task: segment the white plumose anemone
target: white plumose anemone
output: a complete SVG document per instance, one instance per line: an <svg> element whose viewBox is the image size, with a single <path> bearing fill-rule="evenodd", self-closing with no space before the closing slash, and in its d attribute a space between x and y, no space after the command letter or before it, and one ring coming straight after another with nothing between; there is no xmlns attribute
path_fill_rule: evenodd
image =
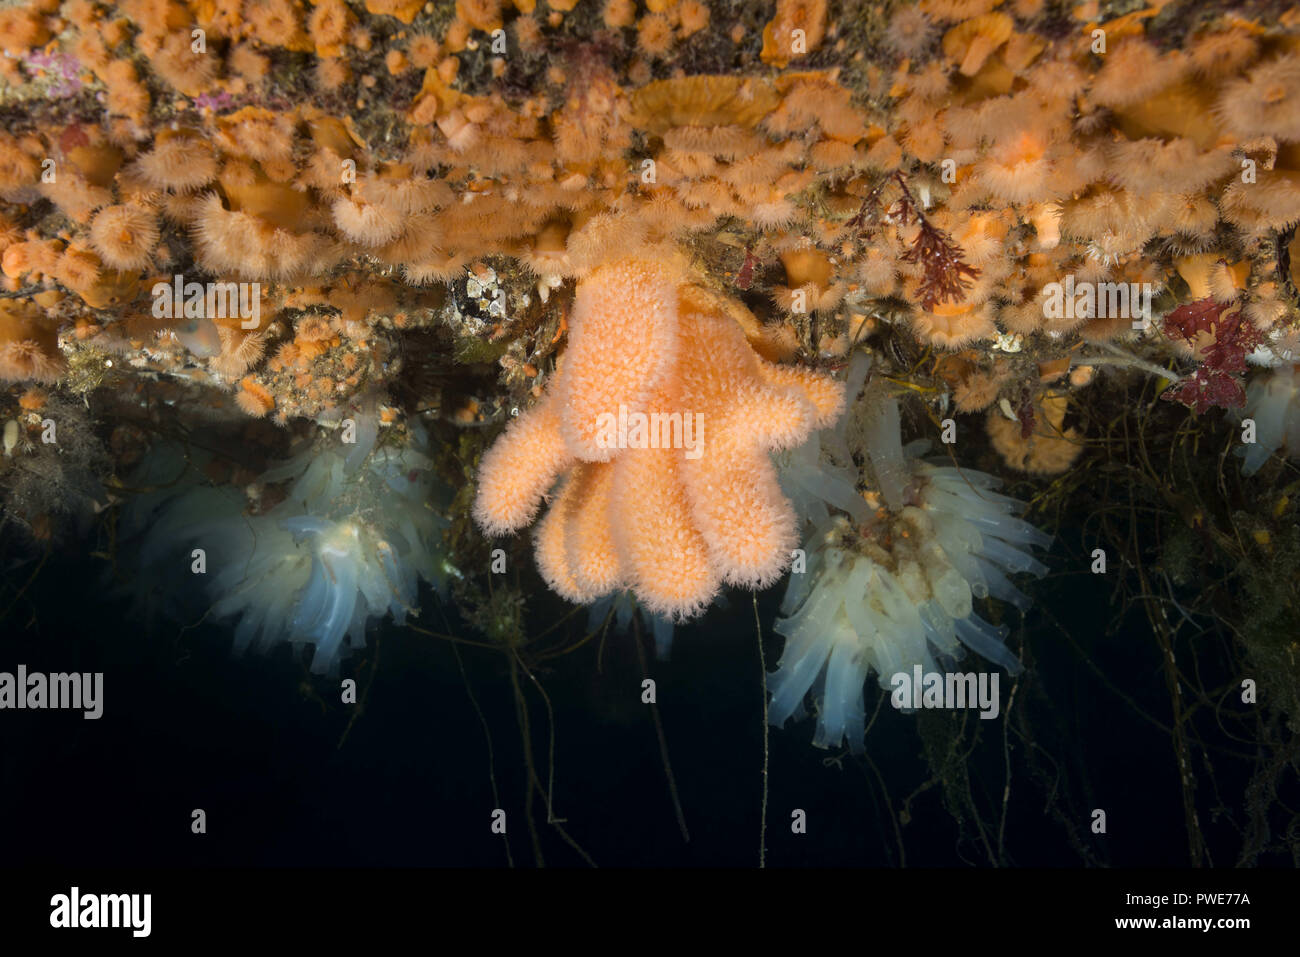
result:
<svg viewBox="0 0 1300 957"><path fill-rule="evenodd" d="M605 627L608 620L619 633L628 634L636 627L642 627L651 632L655 640L656 658L666 661L670 656L674 630L674 625L671 619L651 612L639 603L631 590L624 590L601 597L591 604L588 617L588 632L594 632Z"/></svg>
<svg viewBox="0 0 1300 957"><path fill-rule="evenodd" d="M140 564L166 579L166 569L189 568L193 549L203 548L206 571L201 586L214 618L236 620L235 653L252 648L263 652L287 642L297 651L312 644L311 671L337 673L341 658L365 645L367 623L390 614L400 624L418 609L417 588L420 577L440 587L445 566L440 537L447 521L430 507L435 490L422 427L412 422L407 444L378 444L377 424L371 416L361 416L356 428L356 443L344 444L335 436L265 473L254 484L260 488L291 481L286 499L262 513L247 514L248 504L240 490L199 484L197 469L185 469L183 452L173 446L157 449L136 483L153 485L185 472L181 481L131 502L125 519L128 527L141 531Z"/></svg>
<svg viewBox="0 0 1300 957"><path fill-rule="evenodd" d="M999 481L984 473L928 463L917 457L919 443L902 448L897 404L891 399L869 400L840 423L786 460L782 483L816 528L809 540L806 571L792 573L775 630L786 637L786 646L770 684L769 721L778 726L803 713L804 696L812 690L817 720L814 745L833 748L846 740L851 751L864 751L865 717L864 682L873 670L884 688L895 674L960 659L966 647L1015 674L1021 665L1003 643L1007 628L993 626L975 612L972 599L993 597L1026 609L1028 601L1007 576L1026 571L1040 576L1048 570L1027 549L1050 544L1050 537L1016 516L1022 503L994 491ZM867 461L876 487L859 493L854 455Z"/></svg>
<svg viewBox="0 0 1300 957"><path fill-rule="evenodd" d="M1254 442L1241 447L1236 453L1243 459L1242 472L1248 476L1255 474L1274 453L1283 448L1291 456L1300 455L1300 376L1295 365L1287 363L1265 373L1256 374L1247 386L1245 406L1242 415L1255 421Z"/></svg>

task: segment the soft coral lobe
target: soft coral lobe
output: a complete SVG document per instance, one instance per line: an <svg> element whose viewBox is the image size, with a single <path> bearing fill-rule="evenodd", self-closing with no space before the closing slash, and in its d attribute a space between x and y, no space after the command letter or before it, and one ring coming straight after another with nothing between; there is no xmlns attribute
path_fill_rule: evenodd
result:
<svg viewBox="0 0 1300 957"><path fill-rule="evenodd" d="M482 460L475 516L486 532L497 533L528 523L553 480L565 476L536 537L537 557L545 579L564 597L585 603L628 587L651 613L681 621L702 613L723 583L755 588L769 586L783 572L798 538L794 510L780 489L769 453L796 446L840 412L842 387L827 375L768 362L755 351L733 311L743 307L696 287L676 269L651 259L629 258L604 266L579 284L573 310L571 341L546 397L509 428ZM648 428L613 437L607 426L640 416Z"/></svg>
<svg viewBox="0 0 1300 957"><path fill-rule="evenodd" d="M546 399L529 412L511 423L501 437L484 455L479 468L478 488L474 506L474 518L489 535L505 535L531 523L547 491L560 473L575 461L563 441L560 413L555 401Z"/></svg>

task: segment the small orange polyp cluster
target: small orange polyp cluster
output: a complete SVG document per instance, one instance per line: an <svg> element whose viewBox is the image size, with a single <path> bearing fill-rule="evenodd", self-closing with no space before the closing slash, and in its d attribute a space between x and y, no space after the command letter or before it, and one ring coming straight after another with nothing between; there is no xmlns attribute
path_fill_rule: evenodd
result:
<svg viewBox="0 0 1300 957"><path fill-rule="evenodd" d="M1035 403L1033 431L1025 437L1020 421L1009 419L997 408L989 411L986 421L988 435L995 449L1010 468L1023 472L1039 475L1055 475L1067 471L1083 452L1083 439L1076 428L1063 428L1068 400L1064 394L1047 394Z"/></svg>
<svg viewBox="0 0 1300 957"><path fill-rule="evenodd" d="M575 602L590 602L617 589L630 588L650 611L681 620L702 612L723 583L764 588L782 573L798 540L794 511L778 487L770 451L792 448L839 416L843 388L831 378L762 359L729 314L726 301L682 280L677 270L655 260L629 259L599 268L580 283L572 315L569 347L542 403L513 423L482 459L474 516L488 534L502 535L531 523L553 482L565 477L537 531L536 554L543 576L558 593Z"/></svg>
<svg viewBox="0 0 1300 957"><path fill-rule="evenodd" d="M1035 8L971 0L924 0L916 10L896 15L902 35L892 41L918 60L903 59L890 91L897 99L892 136L912 158L947 168L939 182L927 180L932 192L931 222L950 233L981 277L961 298L912 315L918 337L941 348L959 348L1003 332L1108 338L1131 330L1127 323L1053 319L1042 308L1041 289L1071 274L1082 282L1167 284L1170 253L1223 252L1223 233L1236 230L1228 258L1300 220L1300 139L1293 105L1300 93L1300 56L1293 36L1268 36L1264 29L1228 15L1188 40L1184 49L1163 51L1145 37L1156 7L1106 22L1085 24L1074 39L1049 44L1023 27L1035 17ZM1266 326L1288 311L1280 300L1267 263L1256 263L1242 287L1248 316ZM857 261L857 280L874 294L891 291L915 299L917 264L896 261L893 284L879 255ZM909 41L937 26L944 23L941 59ZM978 233L963 227L977 218L986 222Z"/></svg>
<svg viewBox="0 0 1300 957"><path fill-rule="evenodd" d="M57 331L54 325L44 318L40 309L30 303L19 300L0 300L0 380L50 382L56 381L66 367L57 347Z"/></svg>
<svg viewBox="0 0 1300 957"><path fill-rule="evenodd" d="M147 290L177 269L266 284L276 303L293 298L276 287L307 282L331 294L316 305L346 313L335 329L348 342L328 354L347 355L404 286L457 280L475 258L510 257L536 275L542 300L566 278L582 281L613 259L680 243L704 248L715 277L741 268L811 342L846 344L862 328L907 330L931 347L989 352L1017 334L1030 346L1066 352L1083 339L1128 334L1130 324L1045 315L1042 290L1071 273L1081 282L1179 284L1178 258L1206 255L1245 265L1233 288L1255 324L1292 323L1296 310L1283 285L1260 270L1264 238L1300 220L1300 50L1291 27L1254 24L1228 13L1209 16L1177 51L1148 39L1156 8L1093 24L1104 4L1076 5L1076 33L1063 38L1038 0L927 0L890 9L883 45L900 57L894 70L858 57L856 31L823 0L781 0L770 7L761 55L720 7L689 0L460 0L446 29L428 33L452 13L414 0L124 0L113 7L80 0L32 0L0 12L0 69L11 82L41 91L25 63L36 53L73 55L105 115L64 125L31 116L0 137L0 201L29 209L43 198L56 208L33 230L25 213L0 221L0 259L6 291L27 297L53 332L74 328L91 348L149 350L181 339L148 317ZM920 263L903 257L917 227L889 215L896 170L912 185L930 223L950 237L979 276L956 296L935 302ZM233 391L247 374L258 378L292 337L296 320L274 307L259 330L221 329L219 350L185 356ZM318 391L295 402L284 385L272 389L276 420L336 401L356 370L322 367L309 341L283 367ZM738 65L731 75L694 75L704 28L730 36ZM879 214L861 220L859 204L885 179ZM570 43L594 20L609 28L590 46ZM506 32L508 55L483 60L499 26ZM35 297L56 285L73 294L46 308ZM194 29L207 31L206 50L189 47ZM1093 30L1104 30L1109 47L1093 50ZM58 177L43 179L45 160L56 162Z"/></svg>
<svg viewBox="0 0 1300 957"><path fill-rule="evenodd" d="M763 48L761 54L763 61L783 68L791 61L814 51L821 45L826 33L827 0L778 0L774 17L765 27L763 34Z"/></svg>
<svg viewBox="0 0 1300 957"><path fill-rule="evenodd" d="M125 0L112 10L91 3L33 0L0 16L4 43L17 62L41 44L81 62L81 82L104 86L102 120L56 128L36 121L0 138L0 200L27 205L44 196L58 208L52 224L60 238L0 229L6 288L29 297L56 284L75 294L47 316L52 324L96 330L75 341L115 351L186 342L202 350L191 355L233 390L289 330L287 317L254 333L224 328L218 356L208 327L171 339L167 323L150 319L147 291L175 271L200 272L223 282L324 283L337 268L365 267L362 296L381 300L387 287L453 281L475 257L510 256L537 274L543 298L564 277L582 278L608 259L679 240L737 215L769 233L795 232L808 220L794 197L820 179L843 177L862 165L866 120L831 73L763 77L695 76L649 82L648 71L619 74L616 62L565 53L528 97L463 92L456 67L485 41L481 33L504 26L522 51L531 25L536 56L574 4L462 0L440 36L401 27L426 18L425 4L403 0L238 3L234 0ZM366 144L350 122L293 98L268 95L284 77L285 52L315 57L316 93L332 98L343 83L373 89L349 77L353 51L373 50L394 76L413 66L425 71L423 86L399 99L394 151ZM656 0L642 12L635 3L609 5L603 16L627 31L630 53L638 20L668 27L673 45L709 27L710 7L694 0ZM825 3L781 2L775 19L816 49L827 29ZM829 310L843 295L843 287L819 281L814 308ZM294 406L276 393L276 415ZM190 46L195 31L204 31L207 45ZM58 176L43 178L46 160L54 162ZM361 323L345 323L347 332L365 335Z"/></svg>

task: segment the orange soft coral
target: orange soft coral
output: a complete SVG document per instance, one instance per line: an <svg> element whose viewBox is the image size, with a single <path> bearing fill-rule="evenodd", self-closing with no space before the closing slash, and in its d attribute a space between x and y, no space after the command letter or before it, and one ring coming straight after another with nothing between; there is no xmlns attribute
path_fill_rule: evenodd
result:
<svg viewBox="0 0 1300 957"><path fill-rule="evenodd" d="M504 534L532 522L548 489L562 473L567 476L537 534L537 556L542 573L557 592L574 601L589 602L619 587L629 587L651 611L680 619L702 612L723 582L757 588L771 584L784 568L798 536L793 511L777 485L769 451L799 445L811 432L832 422L842 407L841 387L832 380L797 368L769 363L754 352L724 299L682 281L676 270L654 260L625 259L596 270L579 285L564 364L541 404L513 424L482 460L474 516L488 534Z"/></svg>

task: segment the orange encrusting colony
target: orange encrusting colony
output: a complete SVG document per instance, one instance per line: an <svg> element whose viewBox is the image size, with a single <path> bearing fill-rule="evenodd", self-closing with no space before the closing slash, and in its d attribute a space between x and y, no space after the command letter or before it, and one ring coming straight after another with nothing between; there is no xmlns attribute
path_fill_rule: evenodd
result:
<svg viewBox="0 0 1300 957"><path fill-rule="evenodd" d="M484 530L497 536L530 524L556 477L564 479L537 531L536 553L543 576L560 595L584 603L621 588L630 588L650 611L680 620L701 613L724 583L748 587L769 586L784 570L798 541L794 512L778 486L769 452L794 447L839 416L843 390L830 377L761 359L719 297L685 282L675 268L650 259L629 259L604 266L579 284L571 324L569 348L543 402L513 423L482 459L474 516ZM610 448L597 418L620 415L679 416L700 424L699 442L645 443Z"/></svg>
<svg viewBox="0 0 1300 957"><path fill-rule="evenodd" d="M56 212L20 233L7 211L0 224L5 290L29 300L56 285L76 294L42 310L55 328L97 330L62 342L112 352L156 353L173 342L170 323L149 321L149 289L178 265L216 279L265 282L276 321L257 355L243 337L227 337L224 354L189 356L235 393L246 373L272 392L278 422L346 396L307 402L260 364L291 341L296 283L323 290L340 269L364 273L354 296L382 303L398 287L457 280L475 258L510 257L551 289L644 246L696 240L735 223L754 262L786 264L786 280L763 277L774 306L796 318L814 312L833 342L882 300L906 299L912 308L872 321L943 350L991 353L1010 335L1064 356L1077 341L1128 337L1125 324L1045 316L1041 290L1069 273L1089 282L1148 283L1183 297L1173 266L1180 256L1210 254L1245 266L1241 310L1261 329L1296 325L1297 308L1269 266L1268 236L1300 222L1300 52L1293 15L1214 12L1174 49L1154 40L1157 6L1102 21L1105 5L1076 5L1077 29L1064 33L1039 1L933 0L882 11L883 55L865 64L852 43L847 14L822 0L781 0L764 13L760 52L730 11L697 0L458 2L446 18L415 0L233 2L35 0L0 11L0 72L27 97L51 78L25 64L34 56L71 56L103 110L94 119L33 112L0 135L0 202L22 208L43 197ZM888 215L895 171L911 182L933 225L949 236L981 277L959 296L924 305L922 264L903 257L916 228ZM710 30L736 44L734 72L713 76L673 60ZM507 61L539 72L526 89L472 66L498 26L509 36ZM581 12L606 27L609 57L568 43ZM382 138L363 119L386 86L364 62L408 81L385 105ZM312 66L286 98L286 59ZM345 340L364 341L364 323L339 322ZM206 30L203 50L178 41ZM881 201L874 217L859 216L872 195Z"/></svg>
<svg viewBox="0 0 1300 957"><path fill-rule="evenodd" d="M632 409L681 411L692 346L716 363L741 329L764 359L843 354L864 340L884 354L906 337L939 357L915 378L946 379L960 412L999 408L990 430L1007 463L1069 468L1078 446L1030 438L1006 410L1045 403L1037 366L1080 361L1103 339L1199 361L1204 356L1163 334L1161 312L1214 295L1280 342L1300 328L1294 250L1288 279L1279 250L1300 219L1300 15L1277 4L1216 5L1170 35L1163 2L1114 17L1115 4L1073 3L1073 20L1042 0L922 0L918 3L836 5L820 0L773 0L760 11L703 0L466 0L261 0L28 0L0 9L0 73L19 105L0 140L0 383L15 397L32 381L94 387L90 368L227 391L237 409L279 423L337 415L365 391L386 386L402 333L451 327L457 346L504 345L499 361L512 404L542 394L574 283L581 286L568 353L545 401L512 431L514 463L484 472L485 496L498 495L500 531L531 522L549 485L564 476L538 556L571 594L597 593L647 577L631 519L574 532L580 517L620 510L631 488L660 509L644 522L671 524L683 570L699 555L735 563L736 579L762 579L781 526L770 486L747 487L752 543L690 493L692 484L728 484L761 459L771 435L748 446L707 389L690 398L735 468L648 451L633 464L594 443L593 414L621 395ZM150 290L180 273L198 282L260 284L260 322L156 316ZM1159 302L1142 331L1125 318L1048 308L1048 290L1070 276L1082 284L1150 285ZM676 275L626 268L668 249L687 247L709 282L764 296L781 321L755 337L745 315ZM509 307L481 325L447 307L446 289L491 264ZM945 236L972 281L936 299L919 241ZM769 387L802 392L819 409L835 386L791 368L757 364ZM63 100L56 87L62 61L81 88ZM535 288L547 315L539 322L516 293ZM909 189L931 232L898 211ZM707 592L707 576L681 574Z"/></svg>

